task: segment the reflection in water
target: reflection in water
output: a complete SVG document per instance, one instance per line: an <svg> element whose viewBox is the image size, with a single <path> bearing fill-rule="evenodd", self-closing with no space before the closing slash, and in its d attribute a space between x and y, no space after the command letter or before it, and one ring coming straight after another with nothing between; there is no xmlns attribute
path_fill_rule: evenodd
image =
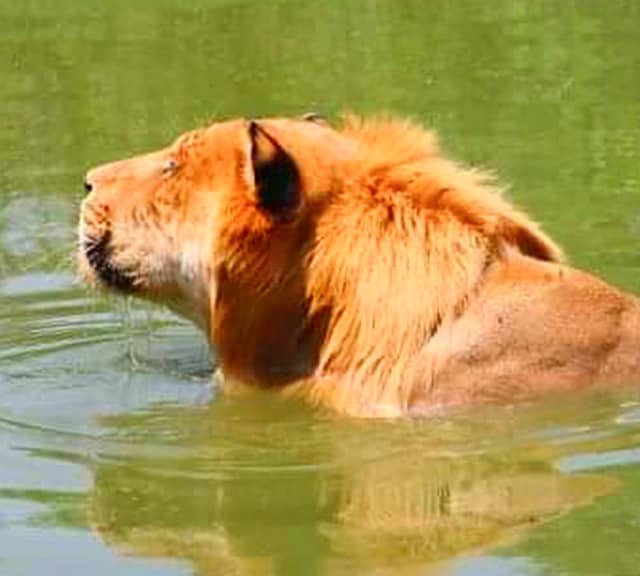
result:
<svg viewBox="0 0 640 576"><path fill-rule="evenodd" d="M140 417L109 418L108 424L120 430L129 429L132 440L151 439L164 428L179 432L173 439L175 452L108 457L95 465L94 489L88 500L92 526L107 544L129 554L152 557L175 557L191 561L198 575L235 574L329 574L410 573L459 554L508 540L524 528L530 528L560 512L566 512L612 490L617 483L610 477L561 475L551 463L559 449L521 442L511 446L504 434L509 432L509 416L499 412L482 442L474 446L473 433L480 423L469 424L468 417L409 423L347 423L305 415L303 407L293 419L290 407L260 398L258 412L242 422L232 421L238 407L227 401L189 415L177 410L157 410ZM200 437L203 445L182 446L185 437Z"/></svg>

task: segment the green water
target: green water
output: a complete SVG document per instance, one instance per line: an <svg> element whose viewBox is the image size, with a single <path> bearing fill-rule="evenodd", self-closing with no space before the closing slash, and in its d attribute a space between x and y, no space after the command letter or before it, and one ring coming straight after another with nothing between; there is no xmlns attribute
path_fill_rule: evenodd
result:
<svg viewBox="0 0 640 576"><path fill-rule="evenodd" d="M209 377L213 362L201 337L192 327L161 309L90 295L73 282L74 228L85 168L162 145L181 132L222 116L391 111L437 127L445 148L456 157L494 168L511 187L511 195L532 213L567 250L575 264L640 293L640 5L636 2L345 0L291 1L65 0L0 1L0 575L81 574L103 575L342 574L568 575L637 574L640 563L640 393L560 399L537 405L467 410L419 421L369 422L347 420L271 397L233 400L220 397Z"/></svg>

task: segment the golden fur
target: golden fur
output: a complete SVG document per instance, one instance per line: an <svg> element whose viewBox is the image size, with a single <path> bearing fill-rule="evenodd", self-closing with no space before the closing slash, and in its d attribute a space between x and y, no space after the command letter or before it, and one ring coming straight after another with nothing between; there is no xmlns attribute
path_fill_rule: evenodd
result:
<svg viewBox="0 0 640 576"><path fill-rule="evenodd" d="M490 175L443 158L432 133L406 122L382 119L363 121L349 117L338 129L318 122L291 119L233 120L187 134L162 151L93 169L86 178L91 191L83 206L80 227L80 265L86 278L167 304L195 321L207 332L228 387L235 383L284 388L346 413L358 415L396 415L444 404L525 398L544 390L573 388L599 384L640 383L640 306L637 300L594 278L562 265L562 252L537 225L503 198Z"/></svg>

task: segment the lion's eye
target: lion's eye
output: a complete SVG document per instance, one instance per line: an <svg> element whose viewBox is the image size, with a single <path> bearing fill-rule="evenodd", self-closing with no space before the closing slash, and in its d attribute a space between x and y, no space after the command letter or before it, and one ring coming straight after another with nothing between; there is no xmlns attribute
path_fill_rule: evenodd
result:
<svg viewBox="0 0 640 576"><path fill-rule="evenodd" d="M177 169L178 165L177 161L173 159L170 159L166 161L162 167L162 173L165 174L170 174L174 173Z"/></svg>

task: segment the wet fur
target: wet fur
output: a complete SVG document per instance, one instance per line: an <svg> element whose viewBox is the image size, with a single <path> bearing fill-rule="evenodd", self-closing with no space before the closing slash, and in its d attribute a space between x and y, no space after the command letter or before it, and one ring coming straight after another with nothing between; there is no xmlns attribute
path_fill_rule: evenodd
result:
<svg viewBox="0 0 640 576"><path fill-rule="evenodd" d="M396 415L438 404L493 400L509 401L537 393L535 378L543 389L582 387L603 380L640 382L637 345L640 341L638 301L591 277L561 265L562 251L532 220L505 200L490 175L443 158L433 135L406 121L346 119L337 129L313 122L292 120L231 121L183 136L173 146L154 154L98 168L88 174L94 189L83 208L80 238L96 234L90 223L93 212L112 210L109 270L125 269L128 278L135 277L138 295L168 303L203 327L217 353L228 388L236 383L283 388L347 413L358 415ZM557 319L556 334L531 326L550 314ZM115 213L113 200L138 195L137 201ZM81 266L89 280L95 279L95 271L81 252ZM586 330L584 347L573 346L577 330ZM579 315L592 315L595 326L585 325ZM165 174L168 159L175 162L174 174ZM597 368L585 367L591 357L599 358ZM557 351L544 339L557 339ZM572 312L574 299L583 303ZM497 310L492 318L485 310Z"/></svg>

